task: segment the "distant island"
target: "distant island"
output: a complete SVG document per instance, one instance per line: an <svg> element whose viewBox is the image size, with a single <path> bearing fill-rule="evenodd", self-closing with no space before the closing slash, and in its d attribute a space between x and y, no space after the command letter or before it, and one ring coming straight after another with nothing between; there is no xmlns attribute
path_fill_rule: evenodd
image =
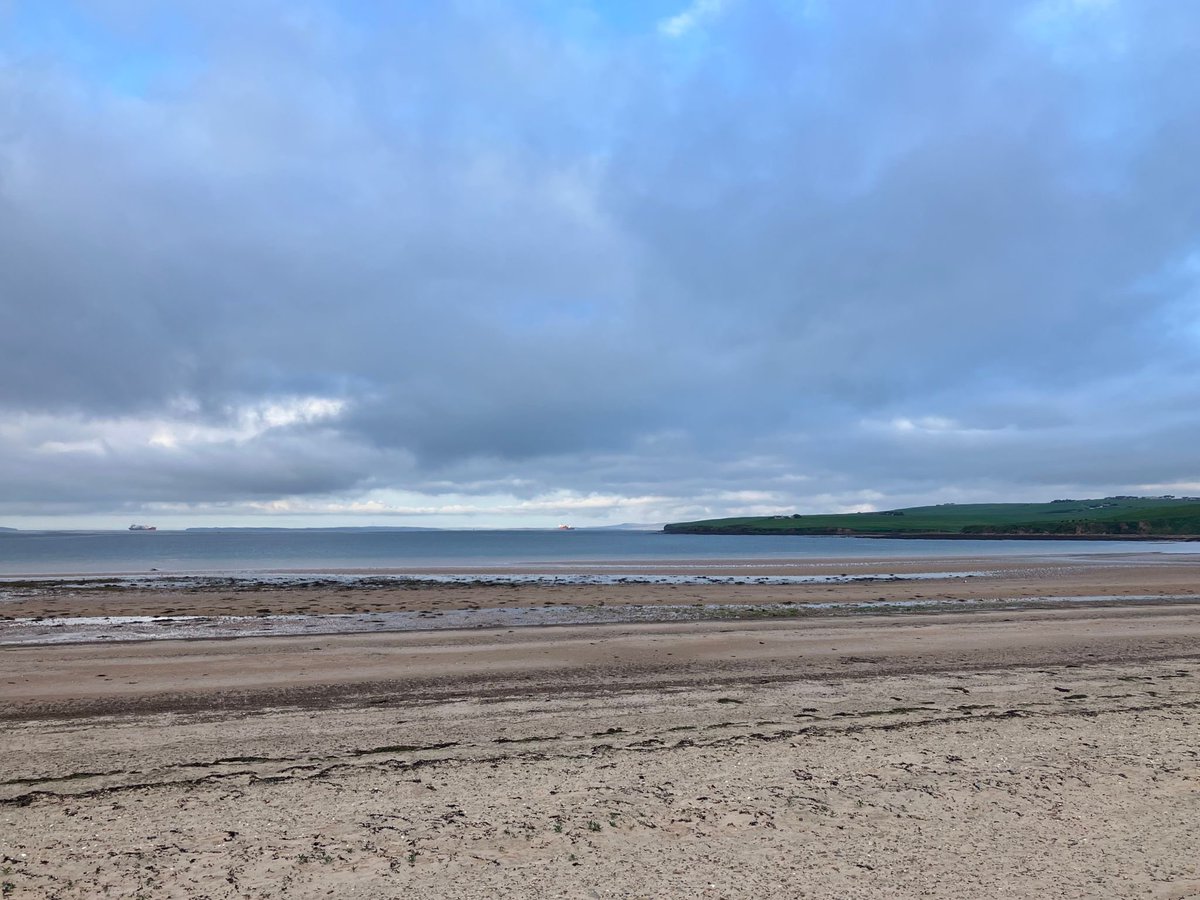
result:
<svg viewBox="0 0 1200 900"><path fill-rule="evenodd" d="M1200 539L1200 498L1167 496L1152 497L1119 496L1084 500L1061 499L1045 503L947 504L861 513L818 515L795 514L706 520L665 525L664 532L687 534L773 534L919 538L1134 539Z"/></svg>

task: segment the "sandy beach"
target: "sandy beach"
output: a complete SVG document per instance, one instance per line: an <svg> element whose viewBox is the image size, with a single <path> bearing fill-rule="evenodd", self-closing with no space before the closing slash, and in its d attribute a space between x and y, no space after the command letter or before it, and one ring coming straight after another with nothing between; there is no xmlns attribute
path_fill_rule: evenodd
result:
<svg viewBox="0 0 1200 900"><path fill-rule="evenodd" d="M951 604L964 597L1157 596L1159 601L1080 603L1052 607L708 621L6 646L0 696L0 849L5 897L358 897L1200 897L1196 836L1200 831L1200 578L1196 560L1139 560L1011 562L967 578L978 566L961 559L934 580L773 585L427 585L411 588L90 591L63 589L4 602L6 616L189 613L332 612L392 605L587 603L806 602L811 599L942 595ZM895 560L857 569L903 576Z"/></svg>
<svg viewBox="0 0 1200 900"><path fill-rule="evenodd" d="M200 615L204 616L319 615L384 612L436 612L549 605L584 607L600 605L680 606L701 603L752 604L934 600L959 601L1053 597L1200 595L1200 555L1108 554L1096 556L1012 559L963 557L908 559L770 561L709 560L702 563L578 564L554 567L382 570L367 574L336 571L272 576L289 582L278 586L268 578L198 576L188 579L154 577L10 579L0 583L0 620L65 616ZM470 578L460 583L439 583L438 578ZM656 577L679 583L652 583ZM813 579L788 584L786 579Z"/></svg>

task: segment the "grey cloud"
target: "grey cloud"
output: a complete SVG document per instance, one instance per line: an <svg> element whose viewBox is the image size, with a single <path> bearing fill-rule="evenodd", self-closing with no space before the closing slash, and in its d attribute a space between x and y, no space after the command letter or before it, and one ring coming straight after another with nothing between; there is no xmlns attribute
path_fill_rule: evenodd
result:
<svg viewBox="0 0 1200 900"><path fill-rule="evenodd" d="M343 398L346 412L321 426L166 455L149 450L47 457L19 436L0 443L0 481L21 510L87 497L97 511L120 502L225 502L291 496L342 497L385 486L438 494L535 496L553 490L659 495L719 514L721 492L765 490L796 504L866 491L915 500L954 492L1038 496L1050 485L1102 489L1200 478L1194 459L1197 390L1194 259L1200 203L1194 160L1200 157L1200 65L1186 43L1200 15L1181 4L1138 3L1075 10L1051 3L930 4L903 7L731 4L689 51L656 35L567 35L529 14L452 7L354 22L323 5L246 7L228 22L198 5L186 13L201 48L187 72L139 96L123 96L44 59L8 61L0 81L0 409L72 417L166 416L185 399L195 420L219 426L242 404L295 394ZM870 424L926 417L950 419L972 434L898 434Z"/></svg>

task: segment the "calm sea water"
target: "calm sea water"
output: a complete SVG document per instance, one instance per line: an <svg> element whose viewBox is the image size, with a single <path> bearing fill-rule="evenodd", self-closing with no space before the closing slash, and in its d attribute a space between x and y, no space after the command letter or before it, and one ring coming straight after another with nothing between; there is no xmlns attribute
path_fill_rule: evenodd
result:
<svg viewBox="0 0 1200 900"><path fill-rule="evenodd" d="M1060 557L1102 553L1198 553L1200 544L1179 542L917 541L839 537L683 535L638 531L494 531L374 532L287 531L283 532L0 532L0 575L143 573L153 569L165 573L187 573L405 569L449 567L515 567L538 564L569 568L574 564L658 561L683 563L719 559L758 561L775 559L893 557L917 559L948 556L998 558L1009 556Z"/></svg>

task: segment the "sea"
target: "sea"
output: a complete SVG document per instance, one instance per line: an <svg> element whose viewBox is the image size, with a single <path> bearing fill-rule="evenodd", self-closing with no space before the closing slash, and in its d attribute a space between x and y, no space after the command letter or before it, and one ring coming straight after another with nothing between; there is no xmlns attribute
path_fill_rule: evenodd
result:
<svg viewBox="0 0 1200 900"><path fill-rule="evenodd" d="M417 531L298 530L261 531L0 531L0 577L121 574L228 574L419 571L423 569L494 569L538 567L569 572L573 569L609 566L633 571L649 565L696 565L715 560L754 563L776 560L892 558L913 559L956 557L999 559L1007 557L1069 558L1097 554L1171 554L1200 552L1200 543L1178 542L878 539L834 536L689 535L637 530L471 530Z"/></svg>

